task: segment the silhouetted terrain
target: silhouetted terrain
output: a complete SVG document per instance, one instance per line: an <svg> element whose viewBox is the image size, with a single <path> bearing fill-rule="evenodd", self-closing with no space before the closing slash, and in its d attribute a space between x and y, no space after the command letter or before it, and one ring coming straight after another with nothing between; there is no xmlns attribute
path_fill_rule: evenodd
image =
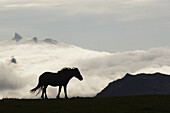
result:
<svg viewBox="0 0 170 113"><path fill-rule="evenodd" d="M32 100L34 99L3 99L0 103L0 113L170 113L170 108L169 110L170 104L170 95L166 95L162 96L158 95L154 95L150 96L132 96L122 97L124 96L118 97L98 98L83 98L63 99L52 99L46 100L38 99Z"/></svg>
<svg viewBox="0 0 170 113"><path fill-rule="evenodd" d="M156 74L140 74L134 75L126 74L123 78L110 83L109 84L106 88L96 95L96 97L101 97L118 96L122 96L139 95L169 95L170 93L170 76L168 75L163 74L159 73L154 73Z"/></svg>

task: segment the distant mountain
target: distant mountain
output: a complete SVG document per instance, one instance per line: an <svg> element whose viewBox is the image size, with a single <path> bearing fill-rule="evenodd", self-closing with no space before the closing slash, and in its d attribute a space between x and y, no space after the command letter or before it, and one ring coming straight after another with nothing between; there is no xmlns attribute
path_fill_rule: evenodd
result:
<svg viewBox="0 0 170 113"><path fill-rule="evenodd" d="M122 96L139 95L166 95L170 94L170 76L165 74L158 73L150 74L146 74L142 73L142 74L133 75L129 74L126 74L123 78L112 82L104 89L99 93L95 96L98 97L103 97L118 96Z"/></svg>
<svg viewBox="0 0 170 113"><path fill-rule="evenodd" d="M37 37L29 38L25 38L18 33L15 33L15 35L11 40L7 40L2 42L0 42L0 45L4 45L19 44L47 44L60 45L64 45L62 44L57 42L56 40L48 38L43 39L39 40Z"/></svg>

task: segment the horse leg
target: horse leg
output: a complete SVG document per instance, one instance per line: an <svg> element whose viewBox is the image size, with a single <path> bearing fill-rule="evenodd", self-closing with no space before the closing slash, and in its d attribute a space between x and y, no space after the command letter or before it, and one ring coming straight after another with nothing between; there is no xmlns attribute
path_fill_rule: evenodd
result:
<svg viewBox="0 0 170 113"><path fill-rule="evenodd" d="M67 85L64 86L65 98L69 98L67 96Z"/></svg>
<svg viewBox="0 0 170 113"><path fill-rule="evenodd" d="M41 98L44 99L44 89L43 87Z"/></svg>
<svg viewBox="0 0 170 113"><path fill-rule="evenodd" d="M60 95L60 94L62 86L59 86L59 89L57 97L58 98L61 98L59 97Z"/></svg>
<svg viewBox="0 0 170 113"><path fill-rule="evenodd" d="M46 91L47 87L48 86L44 86L44 90L43 88L45 95L45 99L48 99Z"/></svg>

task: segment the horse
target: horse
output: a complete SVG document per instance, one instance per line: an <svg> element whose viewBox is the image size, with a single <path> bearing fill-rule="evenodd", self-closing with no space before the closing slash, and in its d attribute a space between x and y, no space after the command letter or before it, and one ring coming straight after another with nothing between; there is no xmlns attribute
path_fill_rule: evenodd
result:
<svg viewBox="0 0 170 113"><path fill-rule="evenodd" d="M62 69L56 73L49 72L45 72L39 76L39 81L38 85L34 88L29 91L32 93L33 93L37 91L39 88L39 90L36 96L42 91L42 93L41 98L44 99L44 95L45 95L45 99L48 99L47 95L46 90L48 86L49 85L54 87L59 86L58 96L57 94L56 98L60 98L60 93L63 85L64 88L65 98L69 98L67 96L67 85L71 78L74 77L75 77L81 81L83 80L83 78L78 69L79 68L64 68Z"/></svg>

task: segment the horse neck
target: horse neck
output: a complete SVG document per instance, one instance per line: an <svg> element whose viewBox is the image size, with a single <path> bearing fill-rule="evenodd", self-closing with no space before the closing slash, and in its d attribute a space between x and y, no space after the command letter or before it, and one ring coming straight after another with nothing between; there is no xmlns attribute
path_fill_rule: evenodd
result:
<svg viewBox="0 0 170 113"><path fill-rule="evenodd" d="M74 78L74 74L70 71L71 72L60 73L60 75L65 77L66 81L69 81L73 76Z"/></svg>
<svg viewBox="0 0 170 113"><path fill-rule="evenodd" d="M70 72L66 74L68 75L65 76L67 76L69 80L73 77L74 77L74 74Z"/></svg>

